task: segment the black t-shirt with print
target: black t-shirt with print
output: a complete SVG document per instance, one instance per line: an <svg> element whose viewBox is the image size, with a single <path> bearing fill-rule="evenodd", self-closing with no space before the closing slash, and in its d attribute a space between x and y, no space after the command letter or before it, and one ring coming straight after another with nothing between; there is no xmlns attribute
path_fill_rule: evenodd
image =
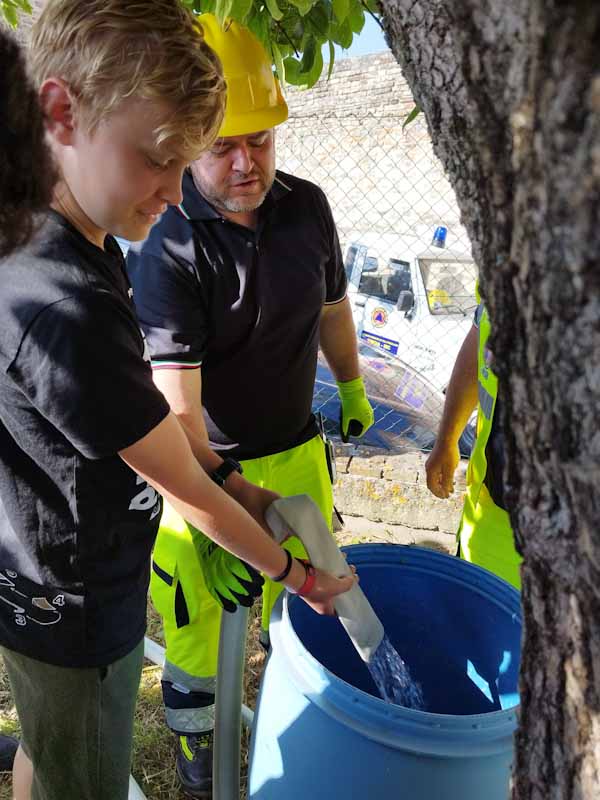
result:
<svg viewBox="0 0 600 800"><path fill-rule="evenodd" d="M324 304L338 303L346 296L346 277L335 224L324 192L311 182L277 171L275 181L259 210L256 231L227 220L198 192L188 172L183 179L183 208L170 207L154 227L145 243L131 245L126 263L134 290L135 305L156 367L179 369L202 367L202 401L207 430L213 448L242 459L261 457L300 445L318 432L311 409L317 361L320 321Z"/></svg>
<svg viewBox="0 0 600 800"><path fill-rule="evenodd" d="M117 453L145 436L168 414L169 406L153 384L147 350L134 313L122 256L115 241L107 236L105 252L91 244L61 216L52 211L32 244L0 263L0 566L0 643L25 655L58 665L88 667L108 664L129 652L144 635L150 552L159 522L161 507L160 496L124 463Z"/></svg>

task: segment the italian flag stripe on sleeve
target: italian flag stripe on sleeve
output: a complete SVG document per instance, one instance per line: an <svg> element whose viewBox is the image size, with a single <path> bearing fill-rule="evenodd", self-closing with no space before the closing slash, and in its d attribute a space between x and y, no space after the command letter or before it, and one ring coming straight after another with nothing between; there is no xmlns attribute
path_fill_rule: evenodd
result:
<svg viewBox="0 0 600 800"><path fill-rule="evenodd" d="M196 369L200 367L202 363L201 361L187 362L180 362L172 360L153 360L151 365L153 369Z"/></svg>

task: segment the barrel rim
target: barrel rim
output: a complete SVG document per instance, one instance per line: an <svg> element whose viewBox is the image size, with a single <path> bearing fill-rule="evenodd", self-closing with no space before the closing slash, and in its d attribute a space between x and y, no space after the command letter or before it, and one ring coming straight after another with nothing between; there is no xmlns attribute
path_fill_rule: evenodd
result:
<svg viewBox="0 0 600 800"><path fill-rule="evenodd" d="M519 706L481 714L459 715L441 714L394 706L348 683L321 664L306 648L295 631L290 616L290 602L301 602L298 598L285 592L274 607L271 622L271 636L273 652L285 659L287 674L301 693L331 718L373 740L390 747L425 755L452 757L469 757L495 754L512 748L512 741L518 718ZM466 569L467 584L481 592L484 586L488 589L487 597L505 606L512 615L521 619L519 595L517 590L485 569L426 548L383 543L370 543L342 547L359 563L362 557L383 554L384 549L396 548L398 560L423 568L423 560L427 571L456 578ZM389 554L385 563L389 565Z"/></svg>

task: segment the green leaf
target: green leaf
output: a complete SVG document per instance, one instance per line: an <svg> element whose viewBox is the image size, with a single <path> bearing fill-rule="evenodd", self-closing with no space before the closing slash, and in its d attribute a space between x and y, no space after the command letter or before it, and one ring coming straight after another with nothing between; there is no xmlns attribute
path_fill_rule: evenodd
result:
<svg viewBox="0 0 600 800"><path fill-rule="evenodd" d="M327 9L324 3L318 2L310 11L305 18L307 24L322 43L329 39L330 14Z"/></svg>
<svg viewBox="0 0 600 800"><path fill-rule="evenodd" d="M299 43L303 40L304 35L305 31L305 22L304 18L299 17L291 32L292 39Z"/></svg>
<svg viewBox="0 0 600 800"><path fill-rule="evenodd" d="M295 57L291 56L284 60L284 68L287 82L293 85L299 85L300 67L300 62Z"/></svg>
<svg viewBox="0 0 600 800"><path fill-rule="evenodd" d="M335 59L335 50L333 42L330 40L328 41L329 51L329 62L327 80L329 81L331 77L333 70Z"/></svg>
<svg viewBox="0 0 600 800"><path fill-rule="evenodd" d="M269 28L269 23L271 18L269 14L258 12L254 6L246 22L247 27L251 30L263 45L268 53L271 52L271 40Z"/></svg>
<svg viewBox="0 0 600 800"><path fill-rule="evenodd" d="M350 8L350 0L333 0L332 2L333 10L338 22L342 22L348 15Z"/></svg>
<svg viewBox="0 0 600 800"><path fill-rule="evenodd" d="M283 14L280 9L277 3L277 0L265 0L266 5L269 12L274 19L279 21L279 20L283 19Z"/></svg>
<svg viewBox="0 0 600 800"><path fill-rule="evenodd" d="M214 13L217 18L222 25L226 19L230 17L233 4L233 0L216 0L215 9Z"/></svg>
<svg viewBox="0 0 600 800"><path fill-rule="evenodd" d="M416 105L414 107L405 119L402 125L402 131L411 123L412 123L421 112L420 106Z"/></svg>
<svg viewBox="0 0 600 800"><path fill-rule="evenodd" d="M315 59L318 48L315 39L313 35L309 36L303 53L300 70L302 74L306 75L310 73L315 62Z"/></svg>
<svg viewBox="0 0 600 800"><path fill-rule="evenodd" d="M29 14L33 13L32 12L32 8L28 0L15 0L17 6L25 12Z"/></svg>
<svg viewBox="0 0 600 800"><path fill-rule="evenodd" d="M216 6L217 0L193 0L194 4L194 12L198 14L205 13L209 13L216 14Z"/></svg>
<svg viewBox="0 0 600 800"><path fill-rule="evenodd" d="M321 48L317 47L315 52L311 69L308 71L302 71L301 64L297 59L290 57L284 60L286 78L287 82L298 87L307 89L314 85L318 80L323 70L323 60Z"/></svg>
<svg viewBox="0 0 600 800"><path fill-rule="evenodd" d="M352 43L353 35L349 20L345 19L341 24L332 24L330 28L331 38L334 42L340 45L344 49L348 49Z"/></svg>
<svg viewBox="0 0 600 800"><path fill-rule="evenodd" d="M18 25L18 16L16 7L14 5L3 2L2 7L3 14L6 20L11 27L16 29Z"/></svg>
<svg viewBox="0 0 600 800"><path fill-rule="evenodd" d="M241 24L245 24L253 5L253 0L233 0L230 16Z"/></svg>
<svg viewBox="0 0 600 800"><path fill-rule="evenodd" d="M317 47L315 56L312 68L309 73L303 76L303 81L301 85L305 88L311 88L319 79L323 70L323 59L321 47Z"/></svg>
<svg viewBox="0 0 600 800"><path fill-rule="evenodd" d="M282 60L294 54L294 49L287 41L281 42L280 40L276 40L277 47L281 56ZM275 37L272 36L272 42L275 41Z"/></svg>
<svg viewBox="0 0 600 800"><path fill-rule="evenodd" d="M365 20L364 8L360 0L349 0L350 4L350 9L348 15L348 19L350 23L350 27L353 33L359 34L364 26Z"/></svg>
<svg viewBox="0 0 600 800"><path fill-rule="evenodd" d="M280 49L275 41L271 40L271 46L273 58L276 68L277 76L281 84L285 84L285 69L283 60Z"/></svg>
<svg viewBox="0 0 600 800"><path fill-rule="evenodd" d="M289 0L290 4L297 8L301 16L305 16L310 11L314 4L314 0Z"/></svg>

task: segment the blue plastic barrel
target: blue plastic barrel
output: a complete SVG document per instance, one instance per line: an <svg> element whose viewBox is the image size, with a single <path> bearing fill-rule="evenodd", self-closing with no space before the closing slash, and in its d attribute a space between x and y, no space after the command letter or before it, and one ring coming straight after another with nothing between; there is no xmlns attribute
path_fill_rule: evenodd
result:
<svg viewBox="0 0 600 800"><path fill-rule="evenodd" d="M265 669L256 709L249 758L248 796L253 800L372 800L507 800L518 699L517 686L520 651L521 617L519 595L515 589L487 571L432 550L394 545L371 544L346 547L349 562L357 565L362 586L394 646L422 687L428 711L415 711L381 701L369 674L337 620L317 616L302 600L286 594L278 599L271 623L272 650Z"/></svg>

